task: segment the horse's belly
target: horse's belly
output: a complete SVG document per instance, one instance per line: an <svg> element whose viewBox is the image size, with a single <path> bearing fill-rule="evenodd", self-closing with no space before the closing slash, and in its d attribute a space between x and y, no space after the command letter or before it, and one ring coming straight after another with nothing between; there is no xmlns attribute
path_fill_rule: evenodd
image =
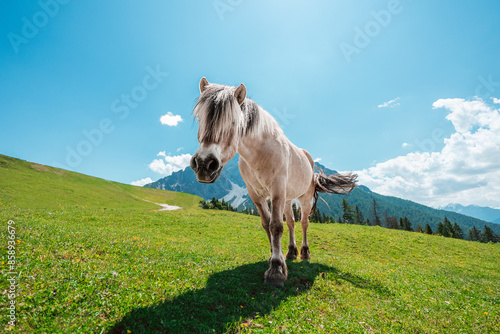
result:
<svg viewBox="0 0 500 334"><path fill-rule="evenodd" d="M299 197L306 193L311 186L312 183L311 180L307 181L304 179L300 182L299 182L292 180L287 184L286 191L286 198L287 200L291 200Z"/></svg>
<svg viewBox="0 0 500 334"><path fill-rule="evenodd" d="M313 171L311 167L310 163L307 158L302 152L297 150L291 157L290 162L288 168L288 180L286 190L286 196L288 200L294 199L299 197L306 193L312 185L313 177Z"/></svg>

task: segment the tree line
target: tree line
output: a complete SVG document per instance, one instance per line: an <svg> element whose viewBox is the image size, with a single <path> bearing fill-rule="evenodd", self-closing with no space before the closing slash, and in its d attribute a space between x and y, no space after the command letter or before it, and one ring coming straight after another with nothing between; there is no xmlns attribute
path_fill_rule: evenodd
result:
<svg viewBox="0 0 500 334"><path fill-rule="evenodd" d="M232 207L230 203L228 203L223 199L220 201L214 197L213 196L212 200L206 201L203 199L199 202L200 206L204 209L224 210L229 211L238 212L237 208Z"/></svg>
<svg viewBox="0 0 500 334"><path fill-rule="evenodd" d="M391 229L395 229L441 236L453 238L486 243L491 242L495 243L500 242L500 235L496 235L491 228L485 225L483 231L479 230L474 226L470 229L467 236L456 222L452 223L445 217L443 221L438 223L435 232L428 223L424 227L417 225L414 229L411 222L406 216L398 218L395 216L389 216L387 210L381 218L376 199L372 199L371 220L365 217L357 205L353 206L343 197L342 206L342 214L336 218L322 213L316 208L311 214L309 220L313 223L329 224L329 223L352 224L374 226L378 226ZM200 206L204 209L209 209L224 210L238 212L238 209L233 207L223 199L220 201L214 197L210 201L200 200ZM239 212L251 215L259 216L259 212L255 206L247 207ZM295 221L300 221L301 215L300 207L293 203L292 210ZM269 210L272 202L268 201Z"/></svg>
<svg viewBox="0 0 500 334"><path fill-rule="evenodd" d="M412 224L407 217L400 217L398 221L397 216L389 216L386 211L383 217L380 216L376 200L372 198L372 220L368 219L364 220L363 216L358 207L349 205L348 201L344 198L342 202L342 216L339 216L337 222L341 223L356 224L360 224L385 227L391 229L396 229L441 236L472 241L476 241L486 243L491 242L495 243L500 242L500 235L496 235L491 228L485 225L483 231L480 230L474 226L470 229L467 236L456 222L452 224L446 216L443 221L438 223L435 232L428 223L423 228L420 224L413 228ZM327 217L327 219L322 219L314 221L319 223L328 222L334 222L334 217ZM319 212L312 216L319 217Z"/></svg>

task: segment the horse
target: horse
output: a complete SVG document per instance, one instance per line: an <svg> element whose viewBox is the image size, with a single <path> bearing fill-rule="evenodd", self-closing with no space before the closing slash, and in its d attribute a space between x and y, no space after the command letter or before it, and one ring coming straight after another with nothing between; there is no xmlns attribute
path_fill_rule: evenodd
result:
<svg viewBox="0 0 500 334"><path fill-rule="evenodd" d="M190 165L200 183L212 183L216 181L226 163L239 153L239 169L251 199L259 211L262 226L266 232L271 248L271 257L269 261L269 268L264 275L266 285L282 287L287 278L287 268L281 245L283 230L283 214L289 230L289 240L287 260L295 260L298 255L294 231L295 224L291 200L298 199L301 208L302 244L300 254L302 260L311 260L307 235L310 214L316 206L319 192L339 194L348 194L356 185L357 174L349 173L326 175L319 167L316 174L314 169L315 165L310 153L294 145L284 134L277 122L270 114L248 97L245 85L241 83L238 87L209 83L204 76L199 83L200 95L192 112L199 123L198 134L199 148L190 160ZM272 200L270 210L266 199Z"/></svg>

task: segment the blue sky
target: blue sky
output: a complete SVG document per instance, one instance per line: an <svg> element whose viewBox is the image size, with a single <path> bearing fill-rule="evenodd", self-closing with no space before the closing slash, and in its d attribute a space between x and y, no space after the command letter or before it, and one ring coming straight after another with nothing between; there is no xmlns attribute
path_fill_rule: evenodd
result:
<svg viewBox="0 0 500 334"><path fill-rule="evenodd" d="M500 151L497 130L489 124L496 121L499 104L492 98L500 98L500 26L498 1L272 1L239 0L193 1L42 1L5 1L0 4L0 134L0 153L125 183L147 178L155 180L182 166L197 149L197 125L190 116L198 94L198 82L204 75L211 82L235 85L245 83L249 96L276 118L291 141L332 169L359 171L361 181L381 193L407 198L429 205L441 205L450 202L500 207L500 167L492 157ZM160 117L170 115L180 121L162 125ZM447 154L454 150L465 152L457 157Z"/></svg>

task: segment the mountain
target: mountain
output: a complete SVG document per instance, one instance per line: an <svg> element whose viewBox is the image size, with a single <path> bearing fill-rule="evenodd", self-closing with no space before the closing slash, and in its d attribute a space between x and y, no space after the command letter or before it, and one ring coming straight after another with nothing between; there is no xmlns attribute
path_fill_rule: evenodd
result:
<svg viewBox="0 0 500 334"><path fill-rule="evenodd" d="M443 221L446 216L452 223L456 222L466 234L473 225L482 230L486 224L496 233L500 233L500 225L491 223L459 213L436 209L407 200L394 197L381 195L371 191L368 187L360 185L345 197L353 208L356 204L364 216L372 221L373 198L377 203L377 211L382 220L385 215L400 217L408 217L414 228L418 225L424 226L428 223L434 231L438 223ZM218 180L212 184L202 184L198 182L194 173L189 167L182 171L176 172L155 182L145 185L145 187L182 192L196 195L208 200L214 197L225 200L240 209L253 205L248 195L245 184L239 172L238 163L238 155L226 164ZM344 196L332 194L319 194L323 201L319 198L317 206L322 213L337 218L342 215L341 203ZM326 174L333 174L338 173L320 164L316 163Z"/></svg>
<svg viewBox="0 0 500 334"><path fill-rule="evenodd" d="M196 195L208 200L214 197L225 200L230 203L235 207L243 208L252 203L248 195L245 184L239 172L238 161L239 157L237 156L226 164L220 176L217 181L211 184L202 184L198 182L194 172L189 166L185 169L146 185L144 187L182 192Z"/></svg>
<svg viewBox="0 0 500 334"><path fill-rule="evenodd" d="M495 209L488 207L484 207L473 205L464 206L460 204L449 204L443 207L440 207L440 209L454 212L459 213L476 218L489 222L500 224L500 209Z"/></svg>

